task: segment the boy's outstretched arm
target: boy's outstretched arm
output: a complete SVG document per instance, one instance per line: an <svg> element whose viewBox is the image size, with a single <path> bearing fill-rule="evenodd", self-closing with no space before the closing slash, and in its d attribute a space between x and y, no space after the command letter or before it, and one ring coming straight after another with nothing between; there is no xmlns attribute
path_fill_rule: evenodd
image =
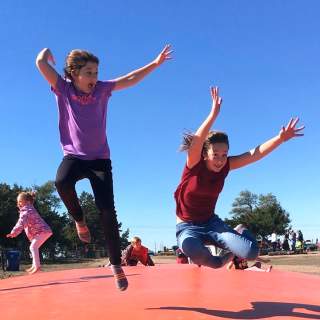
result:
<svg viewBox="0 0 320 320"><path fill-rule="evenodd" d="M114 90L118 90L126 88L134 85L140 81L147 75L162 64L164 62L167 60L171 59L171 53L172 53L170 45L166 45L159 55L158 54L157 58L150 63L143 67L138 69L131 72L126 75L120 77L112 80L116 83L115 84Z"/></svg>
<svg viewBox="0 0 320 320"><path fill-rule="evenodd" d="M190 170L195 165L200 161L202 154L203 144L206 139L210 129L217 117L220 111L220 107L223 99L219 95L219 91L218 87L211 87L210 92L211 90L212 104L211 110L208 116L201 125L198 129L193 137L191 144L188 150L187 161L187 165Z"/></svg>
<svg viewBox="0 0 320 320"><path fill-rule="evenodd" d="M250 164L259 160L267 155L275 149L282 143L291 139L295 137L303 136L305 134L299 132L303 130L305 126L297 127L296 126L300 118L294 118L296 119L291 118L286 127L282 127L278 135L260 145L253 149L247 152L237 156L230 157L230 170L236 169Z"/></svg>
<svg viewBox="0 0 320 320"><path fill-rule="evenodd" d="M45 48L37 55L36 62L37 68L38 68L40 72L53 88L55 88L57 81L58 77L58 73L56 71L51 65L50 63L54 64L55 66L55 61L50 49L46 48Z"/></svg>

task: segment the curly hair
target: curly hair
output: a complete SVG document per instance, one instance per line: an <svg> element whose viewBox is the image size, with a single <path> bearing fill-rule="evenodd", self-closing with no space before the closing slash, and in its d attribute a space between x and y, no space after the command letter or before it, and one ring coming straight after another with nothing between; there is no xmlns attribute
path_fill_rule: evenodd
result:
<svg viewBox="0 0 320 320"><path fill-rule="evenodd" d="M92 62L98 64L99 64L99 60L96 56L89 52L84 50L77 49L70 51L66 58L64 70L64 74L66 78L72 80L72 72L79 70L87 64L87 62Z"/></svg>
<svg viewBox="0 0 320 320"><path fill-rule="evenodd" d="M202 154L203 154L207 153L210 146L211 145L215 143L226 143L229 149L229 143L228 136L226 133L219 131L210 131L207 136L205 140L203 145ZM191 132L185 132L183 135L183 140L181 145L180 146L179 150L182 151L188 151L192 143L193 137L194 139L195 134Z"/></svg>

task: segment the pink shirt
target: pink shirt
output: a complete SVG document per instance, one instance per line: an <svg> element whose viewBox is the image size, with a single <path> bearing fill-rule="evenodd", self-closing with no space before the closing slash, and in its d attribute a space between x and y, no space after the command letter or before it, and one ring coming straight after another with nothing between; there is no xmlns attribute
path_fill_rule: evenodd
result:
<svg viewBox="0 0 320 320"><path fill-rule="evenodd" d="M19 218L16 224L12 230L10 234L16 237L24 230L29 240L31 241L38 235L44 233L52 233L51 228L47 224L40 216L36 209L35 209L33 205L29 204L21 208L19 213Z"/></svg>

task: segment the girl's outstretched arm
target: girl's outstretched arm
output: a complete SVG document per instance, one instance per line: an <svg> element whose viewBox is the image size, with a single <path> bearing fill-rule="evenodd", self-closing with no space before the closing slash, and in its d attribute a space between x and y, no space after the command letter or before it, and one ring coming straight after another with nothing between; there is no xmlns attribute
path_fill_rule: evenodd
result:
<svg viewBox="0 0 320 320"><path fill-rule="evenodd" d="M50 63L54 64L55 66L55 61L50 49L46 48L45 48L37 55L36 62L37 68L38 68L40 72L53 88L55 88L57 81L58 77L58 73L56 71L51 65Z"/></svg>
<svg viewBox="0 0 320 320"><path fill-rule="evenodd" d="M295 137L303 136L305 134L299 132L303 130L305 126L297 127L296 126L300 118L294 118L296 119L291 118L286 127L282 127L278 135L260 145L253 149L247 152L237 156L230 157L230 170L236 169L250 164L259 160L267 155L275 149L282 143L291 139Z"/></svg>
<svg viewBox="0 0 320 320"><path fill-rule="evenodd" d="M158 54L157 58L150 63L143 67L133 71L121 77L112 80L116 83L115 84L114 90L118 90L127 88L136 84L139 82L147 75L162 64L164 62L167 60L171 59L171 53L172 53L170 45L166 45L159 55Z"/></svg>
<svg viewBox="0 0 320 320"><path fill-rule="evenodd" d="M19 218L16 224L9 234L6 235L7 238L13 238L19 235L23 230L26 225L27 221L27 217L28 216L24 215L20 217Z"/></svg>
<svg viewBox="0 0 320 320"><path fill-rule="evenodd" d="M193 137L191 144L188 150L187 161L187 165L190 170L194 166L200 161L203 147L203 145L206 139L210 129L217 117L220 111L220 107L223 99L219 95L219 91L218 87L212 87L210 88L212 100L212 105L211 110L208 116L201 125L198 129Z"/></svg>

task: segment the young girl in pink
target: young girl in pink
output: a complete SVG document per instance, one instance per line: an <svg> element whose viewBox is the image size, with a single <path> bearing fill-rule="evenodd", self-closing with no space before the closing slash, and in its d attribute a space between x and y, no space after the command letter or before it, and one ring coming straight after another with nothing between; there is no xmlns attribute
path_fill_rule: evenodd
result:
<svg viewBox="0 0 320 320"><path fill-rule="evenodd" d="M12 230L7 236L9 238L13 238L17 236L24 230L27 236L31 243L30 245L30 249L32 257L32 267L26 270L28 273L33 274L40 270L40 266L39 249L44 242L52 235L52 231L45 221L41 218L39 214L33 205L35 197L34 193L25 192L21 192L17 198L17 205L19 209L19 218L16 224Z"/></svg>

